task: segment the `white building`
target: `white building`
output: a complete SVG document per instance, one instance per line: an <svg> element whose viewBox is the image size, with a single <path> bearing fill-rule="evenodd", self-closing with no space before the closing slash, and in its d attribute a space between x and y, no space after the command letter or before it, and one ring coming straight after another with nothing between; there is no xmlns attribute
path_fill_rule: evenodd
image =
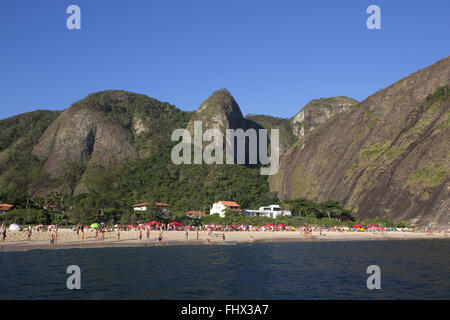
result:
<svg viewBox="0 0 450 320"><path fill-rule="evenodd" d="M260 206L259 210L244 210L244 216L262 216L269 217L274 219L280 216L291 216L291 212L289 211L283 211L279 205L269 205L271 206L261 207Z"/></svg>
<svg viewBox="0 0 450 320"><path fill-rule="evenodd" d="M162 213L163 212L167 211L168 207L170 206L169 204L159 203L139 203L141 204L137 204L133 205L133 210L136 211L147 211L149 206L155 205L161 208Z"/></svg>
<svg viewBox="0 0 450 320"><path fill-rule="evenodd" d="M210 210L210 214L219 214L220 217L224 218L225 216L225 210L229 209L230 210L237 212L243 212L243 211L237 203L233 201L221 201L214 203Z"/></svg>

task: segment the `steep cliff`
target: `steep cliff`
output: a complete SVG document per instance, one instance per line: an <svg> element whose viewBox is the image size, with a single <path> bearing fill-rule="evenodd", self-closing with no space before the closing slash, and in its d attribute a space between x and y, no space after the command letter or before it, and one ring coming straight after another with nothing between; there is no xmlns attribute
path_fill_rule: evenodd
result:
<svg viewBox="0 0 450 320"><path fill-rule="evenodd" d="M89 175L89 168L100 166L111 170L137 158L147 156L158 149L158 145L169 140L171 131L185 125L186 114L167 103L163 103L148 97L123 91L105 91L90 95L86 98L73 104L70 108L66 110L49 126L33 149L32 154L45 162L43 168L53 180L65 173L72 164L82 164L84 170L83 175ZM76 193L83 191L82 185L77 185ZM84 177L79 177L82 183Z"/></svg>
<svg viewBox="0 0 450 320"><path fill-rule="evenodd" d="M243 116L239 106L231 94L227 89L222 89L215 92L206 100L202 103L191 119L187 127L188 130L193 134L193 129L194 121L201 121L203 130L204 131L208 129L217 129L224 133L226 129L239 129L247 130L247 124Z"/></svg>
<svg viewBox="0 0 450 320"><path fill-rule="evenodd" d="M446 58L401 80L389 87L374 94L361 103L340 114L308 133L283 155L279 174L269 178L271 190L276 191L282 199L306 197L312 200L322 201L332 199L341 201L355 213L363 217L386 217L395 220L404 220L423 225L450 225L450 188L449 179L450 161L449 157L450 147L450 110L449 87L450 79L450 58Z"/></svg>
<svg viewBox="0 0 450 320"><path fill-rule="evenodd" d="M332 117L342 112L349 110L351 106L358 104L358 101L347 97L332 97L330 98L324 98L312 100L295 115L291 120L291 125L293 129L293 134L299 138L303 137L307 133L311 131L319 125L325 122Z"/></svg>

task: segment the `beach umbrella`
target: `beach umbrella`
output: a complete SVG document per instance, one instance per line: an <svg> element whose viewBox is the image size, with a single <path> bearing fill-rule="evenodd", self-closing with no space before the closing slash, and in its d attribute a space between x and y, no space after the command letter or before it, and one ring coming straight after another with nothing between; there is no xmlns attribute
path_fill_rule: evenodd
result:
<svg viewBox="0 0 450 320"><path fill-rule="evenodd" d="M179 226L183 225L182 224L176 221L175 221L171 223L168 224L170 225Z"/></svg>
<svg viewBox="0 0 450 320"><path fill-rule="evenodd" d="M157 225L161 224L161 223L157 221L153 221L151 222L145 223L145 225Z"/></svg>
<svg viewBox="0 0 450 320"><path fill-rule="evenodd" d="M90 225L90 229L91 228L95 229L100 227L100 224L98 223L94 223Z"/></svg>
<svg viewBox="0 0 450 320"><path fill-rule="evenodd" d="M86 225L82 228L87 229L90 227Z"/></svg>
<svg viewBox="0 0 450 320"><path fill-rule="evenodd" d="M16 224L11 224L9 228L10 231L18 231L20 230L20 226Z"/></svg>

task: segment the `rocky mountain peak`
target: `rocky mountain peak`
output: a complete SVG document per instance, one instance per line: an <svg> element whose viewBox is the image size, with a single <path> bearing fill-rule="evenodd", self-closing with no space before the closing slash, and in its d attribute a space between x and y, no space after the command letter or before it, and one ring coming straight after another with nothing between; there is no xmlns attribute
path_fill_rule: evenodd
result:
<svg viewBox="0 0 450 320"><path fill-rule="evenodd" d="M344 96L338 96L340 97L335 97L315 99L311 101L300 110L291 120L293 130L293 134L299 138L303 137L307 133L311 131L319 125L327 121L327 120L335 115L348 110L354 105L358 104L358 101Z"/></svg>
<svg viewBox="0 0 450 320"><path fill-rule="evenodd" d="M207 99L202 103L192 118L187 128L192 134L193 130L193 125L194 121L202 121L203 130L212 129L219 129L222 133L227 129L235 129L240 128L245 130L248 128L239 106L230 92L226 89L222 89L217 91L216 91Z"/></svg>

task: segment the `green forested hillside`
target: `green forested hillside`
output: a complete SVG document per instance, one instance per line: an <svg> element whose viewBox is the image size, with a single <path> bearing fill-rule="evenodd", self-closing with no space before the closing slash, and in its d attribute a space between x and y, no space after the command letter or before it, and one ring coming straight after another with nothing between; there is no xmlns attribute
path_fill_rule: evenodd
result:
<svg viewBox="0 0 450 320"><path fill-rule="evenodd" d="M23 114L6 119L0 121L0 128L1 132L0 139L0 200L13 203L20 199L26 198L31 196L31 190L41 181L46 179L46 174L41 170L42 166L42 161L31 155L31 151L43 133L47 128L59 115L60 111L51 111L40 110Z"/></svg>

